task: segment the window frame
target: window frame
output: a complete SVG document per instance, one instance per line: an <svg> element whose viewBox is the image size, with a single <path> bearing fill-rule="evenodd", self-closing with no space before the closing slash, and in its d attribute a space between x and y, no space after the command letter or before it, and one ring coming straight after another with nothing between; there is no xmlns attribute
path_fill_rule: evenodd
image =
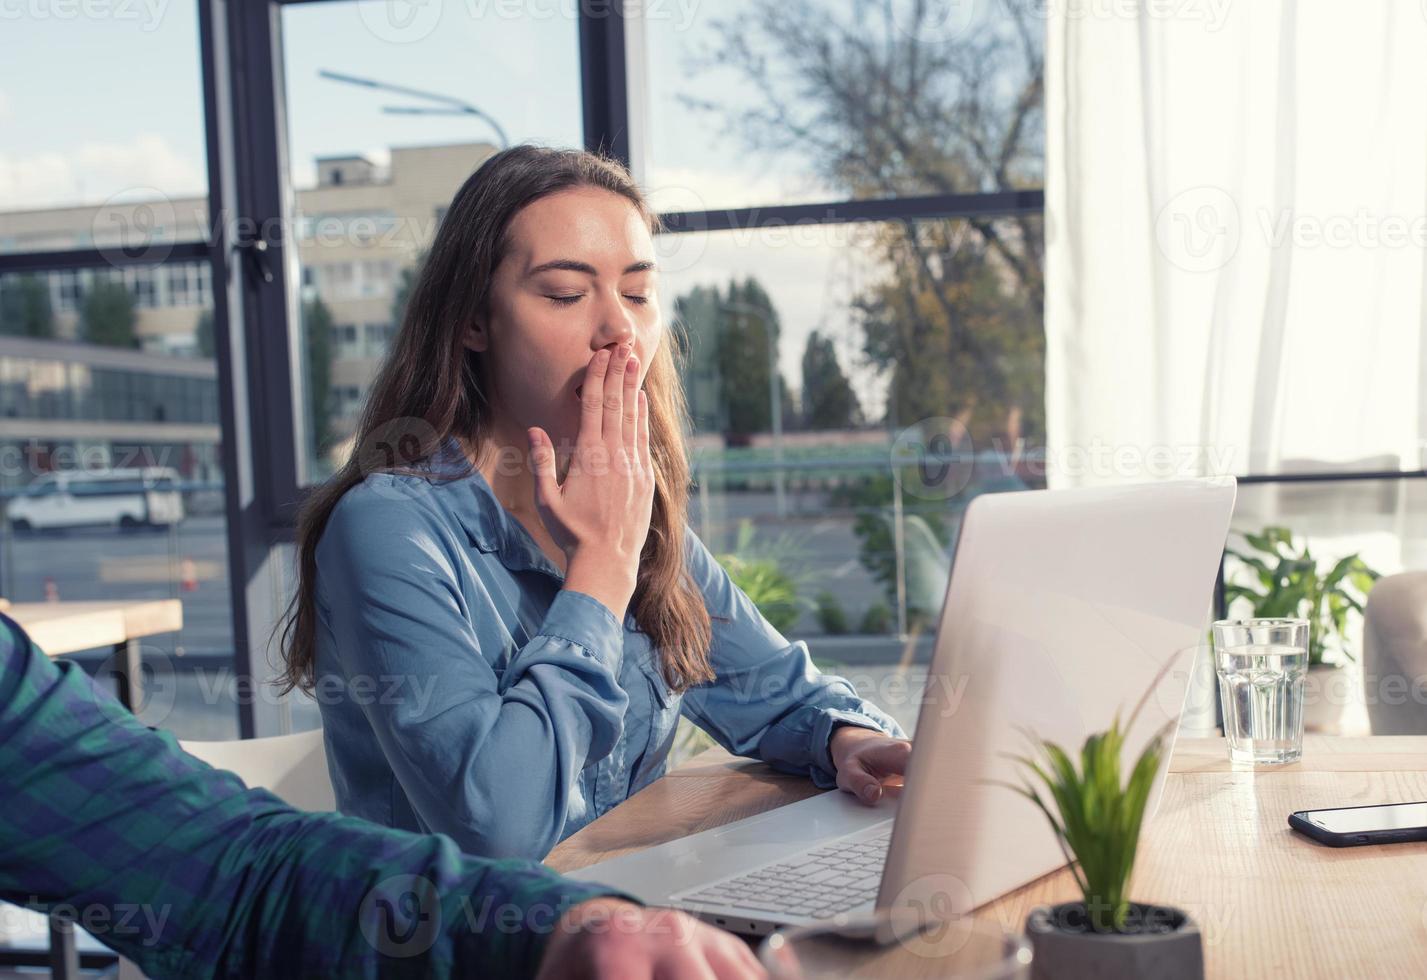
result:
<svg viewBox="0 0 1427 980"><path fill-rule="evenodd" d="M184 273L184 293L192 306L211 294L218 382L235 673L249 691L270 685L276 672L268 641L294 584L288 566L298 510L313 488L299 485L299 453L307 443L301 400L300 279L291 204L281 43L282 6L347 0L197 0L207 165L210 241L176 241L157 256L94 248L41 252L0 253L0 273L60 270L73 272L207 263L208 275ZM583 145L621 160L639 180L647 171L647 78L641 56L644 36L639 4L625 0L584 0L577 5ZM1044 190L1024 190L678 212L660 215L669 235L773 226L1002 217L1044 213ZM246 738L291 730L287 700L258 696L238 703L239 731ZM1424 469L1380 472L1249 474L1237 478L1243 485L1425 479ZM1223 564L1215 598L1223 611ZM167 293L172 272L153 288ZM260 240L248 228L274 230Z"/></svg>

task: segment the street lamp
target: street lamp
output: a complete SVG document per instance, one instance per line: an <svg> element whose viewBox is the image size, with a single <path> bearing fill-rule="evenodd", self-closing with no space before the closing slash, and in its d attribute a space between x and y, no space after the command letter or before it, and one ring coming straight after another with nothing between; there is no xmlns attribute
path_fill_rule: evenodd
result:
<svg viewBox="0 0 1427 980"><path fill-rule="evenodd" d="M319 75L327 79L439 103L442 107L402 106L383 106L382 111L392 114L415 115L468 115L477 117L488 123L496 132L501 150L510 145L504 130L493 117L476 107L460 99L453 97L332 71L321 68Z"/></svg>

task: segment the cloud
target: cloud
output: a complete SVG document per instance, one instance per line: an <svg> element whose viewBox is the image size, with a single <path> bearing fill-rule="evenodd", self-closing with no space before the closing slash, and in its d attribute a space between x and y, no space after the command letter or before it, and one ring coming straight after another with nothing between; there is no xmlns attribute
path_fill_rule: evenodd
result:
<svg viewBox="0 0 1427 980"><path fill-rule="evenodd" d="M65 152L50 150L22 155L0 152L0 210L26 210L100 203L131 191L137 196L153 196L151 190L145 195L142 189L157 189L170 198L206 195L206 175L202 163L175 149L165 138L151 133L142 133L123 143L87 142ZM4 93L0 93L0 119L5 111Z"/></svg>

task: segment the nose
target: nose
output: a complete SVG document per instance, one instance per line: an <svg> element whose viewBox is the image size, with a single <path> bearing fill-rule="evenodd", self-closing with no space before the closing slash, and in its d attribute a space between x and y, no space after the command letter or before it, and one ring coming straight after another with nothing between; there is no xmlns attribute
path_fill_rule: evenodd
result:
<svg viewBox="0 0 1427 980"><path fill-rule="evenodd" d="M594 339L593 350L608 348L612 351L622 344L634 346L637 333L637 325L633 311L626 304L616 290L613 296L607 296L597 309L599 320Z"/></svg>

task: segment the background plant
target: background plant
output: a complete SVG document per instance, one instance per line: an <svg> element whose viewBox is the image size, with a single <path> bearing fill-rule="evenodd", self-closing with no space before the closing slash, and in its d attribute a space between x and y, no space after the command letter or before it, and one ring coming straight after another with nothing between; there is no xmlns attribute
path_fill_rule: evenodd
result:
<svg viewBox="0 0 1427 980"><path fill-rule="evenodd" d="M889 473L883 473L830 491L828 499L829 507L850 507L854 513L853 532L859 543L859 562L872 578L880 584L890 605L896 605L896 554L893 523L893 476ZM931 576L923 571L923 563L909 561L906 566L905 589L908 629L930 626L939 614L946 580L938 574L935 581L923 581ZM938 550L943 558L949 550L952 534L946 502L904 500L904 520L907 524L920 523L926 531L918 538Z"/></svg>
<svg viewBox="0 0 1427 980"><path fill-rule="evenodd" d="M1257 534L1242 534L1252 553L1228 549L1228 553L1254 574L1255 584L1230 583L1225 586L1226 602L1247 601L1252 607L1253 618L1306 618L1310 624L1309 664L1324 664L1329 638L1347 660L1356 660L1348 632L1349 615L1361 616L1368 593L1381 574L1368 567L1357 553L1340 559L1324 572L1310 552L1309 543L1305 538L1301 550L1295 550L1293 532L1284 526L1269 526Z"/></svg>
<svg viewBox="0 0 1427 980"><path fill-rule="evenodd" d="M735 584L750 598L763 616L781 633L787 632L799 619L803 609L812 607L812 602L799 596L800 587L806 584L806 576L792 571L792 557L797 551L797 544L785 534L769 544L759 545L754 544L755 529L751 520L743 519L740 523L733 552L714 556Z"/></svg>
<svg viewBox="0 0 1427 980"><path fill-rule="evenodd" d="M848 633L849 625L845 611L837 597L827 590L822 590L817 597L817 606L816 613L819 624L825 634L832 635L840 635Z"/></svg>

